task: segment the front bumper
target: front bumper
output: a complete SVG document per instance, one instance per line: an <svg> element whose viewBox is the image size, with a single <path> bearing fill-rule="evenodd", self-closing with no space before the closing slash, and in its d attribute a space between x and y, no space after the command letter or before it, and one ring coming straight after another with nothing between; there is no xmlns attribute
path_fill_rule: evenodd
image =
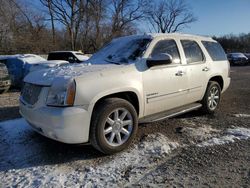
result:
<svg viewBox="0 0 250 188"><path fill-rule="evenodd" d="M88 142L89 138L90 116L89 113L85 109L78 107L49 107L45 106L37 108L32 108L26 105L20 100L20 112L21 114L31 126L34 130L43 135L47 137L64 143L73 144L85 143Z"/></svg>

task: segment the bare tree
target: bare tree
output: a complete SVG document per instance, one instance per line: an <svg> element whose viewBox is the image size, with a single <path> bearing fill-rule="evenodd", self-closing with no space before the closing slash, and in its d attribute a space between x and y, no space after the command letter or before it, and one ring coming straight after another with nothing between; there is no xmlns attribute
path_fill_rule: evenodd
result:
<svg viewBox="0 0 250 188"><path fill-rule="evenodd" d="M185 27L186 27L191 23L195 22L197 20L194 16L190 9L190 7L186 4L184 0L161 0L158 4L154 2L154 3L149 2L146 9L147 19L152 26L156 32L168 33L175 32L179 31Z"/></svg>
<svg viewBox="0 0 250 188"><path fill-rule="evenodd" d="M56 42L55 37L56 39L55 26L55 22L54 15L52 7L52 0L40 0L40 1L44 7L45 6L48 10L48 13L50 17L51 24L52 34L52 38L53 44L55 47Z"/></svg>
<svg viewBox="0 0 250 188"><path fill-rule="evenodd" d="M54 19L64 25L69 34L70 37L71 49L74 50L76 49L76 42L78 37L80 25L81 22L83 17L84 7L85 2L87 2L90 0L49 0L49 4L47 6L51 12L52 16L53 14L53 19Z"/></svg>
<svg viewBox="0 0 250 188"><path fill-rule="evenodd" d="M143 7L146 6L146 1L144 0L112 0L111 3L110 8L112 13L111 18L112 21L111 26L111 37L115 37L120 35L130 27L134 22L139 20L143 18L144 16L144 14Z"/></svg>
<svg viewBox="0 0 250 188"><path fill-rule="evenodd" d="M84 51L88 51L90 50L95 51L101 47L103 40L103 34L105 33L103 30L103 26L107 23L105 23L107 16L106 14L108 5L108 0L90 0L88 4L86 4L85 9L83 22L82 20L81 25L81 47L82 45Z"/></svg>

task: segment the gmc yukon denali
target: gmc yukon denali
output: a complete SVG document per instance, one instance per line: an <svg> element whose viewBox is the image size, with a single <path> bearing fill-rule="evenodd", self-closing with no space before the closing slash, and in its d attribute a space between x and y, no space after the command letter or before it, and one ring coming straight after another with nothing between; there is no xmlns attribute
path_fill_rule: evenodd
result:
<svg viewBox="0 0 250 188"><path fill-rule="evenodd" d="M148 34L144 35L128 36L115 39L101 49L90 58L86 64L78 64L38 71L27 75L24 80L25 84L20 99L20 112L34 130L45 136L58 141L71 144L90 143L97 149L106 154L111 154L126 149L136 134L139 122L150 122L160 120L193 110L199 109L207 113L213 113L218 107L222 94L228 87L230 83L230 67L226 55L219 43L210 38L183 34Z"/></svg>

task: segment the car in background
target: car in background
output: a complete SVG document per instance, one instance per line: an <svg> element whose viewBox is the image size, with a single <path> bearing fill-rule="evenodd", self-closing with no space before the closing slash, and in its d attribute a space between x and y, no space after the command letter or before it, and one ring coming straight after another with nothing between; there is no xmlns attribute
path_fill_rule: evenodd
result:
<svg viewBox="0 0 250 188"><path fill-rule="evenodd" d="M247 65L248 63L248 58L242 53L231 53L227 54L227 57L231 65Z"/></svg>
<svg viewBox="0 0 250 188"><path fill-rule="evenodd" d="M88 56L83 54L82 52L74 51L53 51L55 52L50 52L48 55L47 61L48 60L64 60L69 62L70 63L81 63L86 61L90 58Z"/></svg>
<svg viewBox="0 0 250 188"><path fill-rule="evenodd" d="M5 64L8 70L9 76L10 74L11 82L12 86L19 88L22 87L23 79L26 75L32 71L48 68L54 67L59 65L69 63L64 61L63 62L62 64L61 61L53 61L49 62L45 59L37 55L31 54L15 54L17 55L0 56L0 63L1 63Z"/></svg>
<svg viewBox="0 0 250 188"><path fill-rule="evenodd" d="M0 94L4 93L8 91L11 85L11 80L9 75L8 72L6 65L2 63L0 63Z"/></svg>

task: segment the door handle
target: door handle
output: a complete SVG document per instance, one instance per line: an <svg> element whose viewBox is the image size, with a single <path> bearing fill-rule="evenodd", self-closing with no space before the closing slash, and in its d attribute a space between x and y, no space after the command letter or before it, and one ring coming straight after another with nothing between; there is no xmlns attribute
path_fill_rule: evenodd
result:
<svg viewBox="0 0 250 188"><path fill-rule="evenodd" d="M207 72L207 71L211 70L207 67L205 67L201 70Z"/></svg>
<svg viewBox="0 0 250 188"><path fill-rule="evenodd" d="M179 71L174 75L179 76L183 76L185 73L186 72L180 71Z"/></svg>

